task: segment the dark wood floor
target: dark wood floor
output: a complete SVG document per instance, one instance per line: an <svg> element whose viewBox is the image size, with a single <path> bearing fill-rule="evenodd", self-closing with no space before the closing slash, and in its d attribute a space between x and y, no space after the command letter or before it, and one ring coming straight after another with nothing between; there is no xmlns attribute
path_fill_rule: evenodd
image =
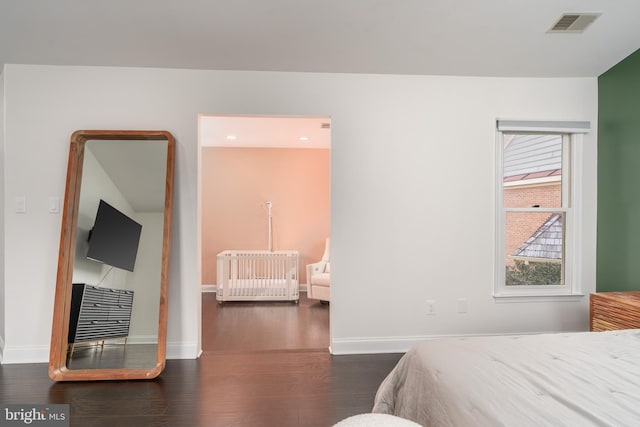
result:
<svg viewBox="0 0 640 427"><path fill-rule="evenodd" d="M71 426L292 426L325 427L351 415L370 411L377 387L399 359L400 354L331 356L326 349L328 342L328 330L314 333L314 339L301 338L302 347L297 348L288 340L278 341L282 331L290 331L301 326L288 326L289 316L279 311L296 311L301 315L294 322L309 325L311 318L321 319L323 310L328 317L328 307L304 300L298 305L275 305L270 307L256 303L227 305L215 308L216 316L204 305L216 303L205 293L203 300L203 346L206 350L199 360L168 360L165 370L158 379L149 381L53 382L47 377L47 364L0 365L0 403L12 404L70 403ZM252 305L256 314L265 308L267 314L254 315L261 320L255 332L262 337L252 339L245 324L239 324L238 312L250 310ZM240 328L237 343L227 328ZM276 328L270 332L262 327L277 322ZM223 324L232 318L237 324ZM273 335L273 341L261 338Z"/></svg>
<svg viewBox="0 0 640 427"><path fill-rule="evenodd" d="M306 298L306 293L302 293L298 305L291 302L226 302L222 305L217 305L215 293L203 293L202 313L203 331L202 343L203 351L248 351L273 350L328 349L330 340L329 331L329 304Z"/></svg>

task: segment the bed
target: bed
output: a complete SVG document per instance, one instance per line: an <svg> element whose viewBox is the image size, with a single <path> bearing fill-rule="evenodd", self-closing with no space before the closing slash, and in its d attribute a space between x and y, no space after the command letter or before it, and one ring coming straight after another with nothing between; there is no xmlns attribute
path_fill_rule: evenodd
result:
<svg viewBox="0 0 640 427"><path fill-rule="evenodd" d="M379 387L372 412L396 415L416 422L426 427L447 426L463 427L468 426L573 426L640 426L640 329L614 331L532 335L434 339L417 345L406 353Z"/></svg>
<svg viewBox="0 0 640 427"><path fill-rule="evenodd" d="M217 255L217 280L216 297L219 304L228 301L286 301L299 302L298 272L299 268L299 256L297 251L234 250L225 250Z"/></svg>

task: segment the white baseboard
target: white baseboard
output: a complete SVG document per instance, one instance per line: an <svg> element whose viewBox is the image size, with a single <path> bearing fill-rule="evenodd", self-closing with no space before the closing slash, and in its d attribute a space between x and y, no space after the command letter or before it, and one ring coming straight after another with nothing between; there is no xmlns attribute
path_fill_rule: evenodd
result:
<svg viewBox="0 0 640 427"><path fill-rule="evenodd" d="M202 293L208 293L210 292L215 293L217 289L217 286L215 285L207 284L203 284L202 287Z"/></svg>
<svg viewBox="0 0 640 427"><path fill-rule="evenodd" d="M333 339L330 346L330 350L331 354L336 355L365 354L398 353L403 353L419 342L435 338L426 336L414 336L412 337L382 337L362 338L340 339Z"/></svg>
<svg viewBox="0 0 640 427"><path fill-rule="evenodd" d="M197 359L199 356L199 350L197 344L194 342L190 343L178 342L168 342L166 349L166 359Z"/></svg>
<svg viewBox="0 0 640 427"><path fill-rule="evenodd" d="M49 346L7 346L3 348L1 364L13 364L36 363L49 363L50 350Z"/></svg>
<svg viewBox="0 0 640 427"><path fill-rule="evenodd" d="M158 338L157 335L130 335L127 339L127 344L154 344L158 342Z"/></svg>
<svg viewBox="0 0 640 427"><path fill-rule="evenodd" d="M4 347L4 342L0 342L2 345L2 357L0 360L0 364L15 364L38 363L49 363L50 348L47 346L13 346ZM196 343L167 343L166 359L196 359L199 354ZM147 343L149 340L143 337L130 337L128 343Z"/></svg>
<svg viewBox="0 0 640 427"><path fill-rule="evenodd" d="M483 336L527 335L543 333L554 333L560 331L549 331L547 332L503 333L471 334L437 335L415 336L383 337L359 338L333 339L330 346L330 352L334 355L369 354L400 353L404 353L417 344L425 341L442 338L469 338Z"/></svg>

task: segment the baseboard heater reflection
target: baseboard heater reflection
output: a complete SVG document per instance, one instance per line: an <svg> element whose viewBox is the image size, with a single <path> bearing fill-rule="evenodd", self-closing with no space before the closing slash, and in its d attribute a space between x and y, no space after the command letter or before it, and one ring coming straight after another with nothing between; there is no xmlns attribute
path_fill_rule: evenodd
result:
<svg viewBox="0 0 640 427"><path fill-rule="evenodd" d="M217 285L216 296L219 303L227 301L299 301L298 279L299 255L297 251L230 250L225 250L217 255Z"/></svg>

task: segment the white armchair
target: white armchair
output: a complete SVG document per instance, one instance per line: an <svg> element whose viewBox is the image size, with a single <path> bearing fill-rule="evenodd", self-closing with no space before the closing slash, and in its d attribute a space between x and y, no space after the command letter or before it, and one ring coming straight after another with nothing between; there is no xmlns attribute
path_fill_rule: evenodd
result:
<svg viewBox="0 0 640 427"><path fill-rule="evenodd" d="M328 302L330 301L330 239L327 237L325 244L325 250L321 261L306 265L307 278L307 295L309 299L315 299Z"/></svg>

